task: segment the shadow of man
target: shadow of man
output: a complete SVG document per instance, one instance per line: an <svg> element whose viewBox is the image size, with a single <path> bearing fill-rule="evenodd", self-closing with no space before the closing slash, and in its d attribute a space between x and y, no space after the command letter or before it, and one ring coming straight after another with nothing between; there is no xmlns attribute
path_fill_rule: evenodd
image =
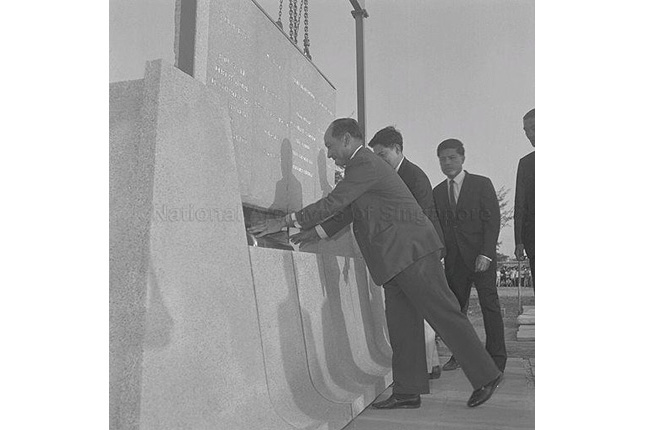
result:
<svg viewBox="0 0 645 430"><path fill-rule="evenodd" d="M274 200L269 209L282 211L286 213L294 212L302 209L303 203L302 186L300 182L293 173L293 152L291 142L286 138L282 140L281 151L281 166L282 178L276 183Z"/></svg>
<svg viewBox="0 0 645 430"><path fill-rule="evenodd" d="M300 182L293 173L293 151L291 142L286 138L284 138L281 147L281 168L282 178L276 183L275 190L274 201L268 209L274 215L278 213L282 215L300 210L303 206L302 186ZM289 241L289 231L285 232L280 232L265 236L264 241L276 242L268 247L283 249L293 249Z"/></svg>

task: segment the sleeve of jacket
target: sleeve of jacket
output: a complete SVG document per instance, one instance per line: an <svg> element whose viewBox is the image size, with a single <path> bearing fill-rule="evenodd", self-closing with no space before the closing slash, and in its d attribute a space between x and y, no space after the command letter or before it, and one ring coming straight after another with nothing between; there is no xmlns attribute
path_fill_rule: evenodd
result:
<svg viewBox="0 0 645 430"><path fill-rule="evenodd" d="M441 241L441 243L445 245L443 230L441 226L436 208L432 186L428 178L425 174L415 175L415 178L410 189L414 197L421 207L424 213L431 221Z"/></svg>
<svg viewBox="0 0 645 430"><path fill-rule="evenodd" d="M522 230L524 219L526 200L526 192L523 178L524 174L524 166L523 159L521 159L518 164L516 180L516 186L514 204L514 232L515 244L519 244L522 243Z"/></svg>
<svg viewBox="0 0 645 430"><path fill-rule="evenodd" d="M446 208L442 206L441 201L441 192L447 193L447 191L441 189L441 183L433 189L433 194L436 210L439 225L442 231L442 235L443 235L443 229L447 228L446 224L447 220L447 212ZM442 236L443 239L445 236ZM445 240L444 243L445 246Z"/></svg>
<svg viewBox="0 0 645 430"><path fill-rule="evenodd" d="M355 200L367 191L380 179L376 174L376 169L368 158L361 157L350 160L350 165L346 166L345 176L327 196L314 203L307 206L296 213L296 218L303 229L308 229L324 221L340 212L346 215L351 214L349 206ZM338 218L334 227L347 225L352 220L345 217L339 221Z"/></svg>
<svg viewBox="0 0 645 430"><path fill-rule="evenodd" d="M479 253L493 259L496 257L497 242L499 237L501 220L499 204L494 186L489 178L484 178L486 179L483 185L481 202L482 208L481 218L483 223L484 237L483 244L483 248Z"/></svg>
<svg viewBox="0 0 645 430"><path fill-rule="evenodd" d="M327 235L328 237L332 237L347 225L353 221L353 215L350 206L346 206L344 209L334 215L330 218L320 223L321 226Z"/></svg>

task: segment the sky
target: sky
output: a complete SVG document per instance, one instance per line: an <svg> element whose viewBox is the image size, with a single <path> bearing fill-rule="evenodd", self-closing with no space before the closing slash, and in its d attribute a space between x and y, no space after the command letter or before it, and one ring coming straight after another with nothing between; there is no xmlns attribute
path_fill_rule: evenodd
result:
<svg viewBox="0 0 645 430"><path fill-rule="evenodd" d="M507 196L512 202L518 159L533 150L522 130L522 116L535 105L535 25L534 0L366 0L365 7L369 15L365 22L366 136L368 140L381 128L392 124L402 132L406 157L424 169L434 187L445 179L439 168L435 147L444 139L457 138L464 143L466 154L464 167L468 172L489 176L497 190L503 186L512 191ZM309 22L312 60L336 88L336 116L356 116L356 75L355 24L349 0L309 0ZM500 232L501 253L512 255L514 247L512 222ZM279 0L256 0L269 15L277 20ZM288 29L288 0L283 0L283 23ZM299 45L302 49L302 22Z"/></svg>

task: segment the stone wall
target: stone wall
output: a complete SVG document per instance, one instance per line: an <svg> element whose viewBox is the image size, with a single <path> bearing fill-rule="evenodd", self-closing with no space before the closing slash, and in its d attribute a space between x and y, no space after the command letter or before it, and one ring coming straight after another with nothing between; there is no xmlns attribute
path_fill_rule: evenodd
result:
<svg viewBox="0 0 645 430"><path fill-rule="evenodd" d="M385 333L382 288L371 283L364 262L360 258L247 247L229 116L216 91L159 59L149 64L144 80L110 84L110 131L111 156L110 303L110 421L112 429L176 429L180 428L243 429L341 429L391 383L390 354Z"/></svg>

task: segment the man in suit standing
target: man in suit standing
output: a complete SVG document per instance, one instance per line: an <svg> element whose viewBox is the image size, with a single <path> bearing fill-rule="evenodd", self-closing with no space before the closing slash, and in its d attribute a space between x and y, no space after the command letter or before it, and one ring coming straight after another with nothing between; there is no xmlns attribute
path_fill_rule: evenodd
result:
<svg viewBox="0 0 645 430"><path fill-rule="evenodd" d="M388 126L378 131L367 145L373 149L375 154L379 156L395 169L427 216L432 222L443 244L443 233L437 214L432 191L432 186L427 176L422 169L407 159L403 154L403 142L401 133L392 126ZM438 379L441 374L441 367L435 343L435 331L425 322L425 331L426 352L431 364L431 372L427 375L431 379Z"/></svg>
<svg viewBox="0 0 645 430"><path fill-rule="evenodd" d="M423 318L436 330L458 359L474 390L467 403L469 407L477 406L489 399L501 381L503 376L483 347L467 317L461 313L458 302L448 287L440 260L443 246L436 231L400 177L385 161L363 146L363 135L357 122L349 117L333 120L325 133L324 141L329 157L345 169L345 176L327 196L297 212L288 214L284 217L263 221L249 230L253 234L266 235L290 226L300 227L302 231L291 238L296 243L302 243L319 238L318 229L330 237L352 222L356 240L374 281L378 285L384 285L388 328L392 347L393 393L387 400L375 403L374 407L382 409L415 408L420 407L420 394L429 394L423 325ZM413 356L403 355L400 351L414 351Z"/></svg>
<svg viewBox="0 0 645 430"><path fill-rule="evenodd" d="M535 151L533 151L519 160L517 173L514 215L515 251L515 255L518 260L523 260L525 251L529 261L532 279L532 285L535 289ZM535 107L523 116L523 125L525 133L531 145L535 148Z"/></svg>
<svg viewBox="0 0 645 430"><path fill-rule="evenodd" d="M504 371L507 358L504 337L504 329L499 300L496 287L496 247L500 229L500 211L496 193L492 183L489 178L468 173L463 168L465 153L462 142L456 139L446 139L436 148L442 172L448 177L433 190L435 200L446 243L445 270L448 283L458 300L463 313L466 314L472 283L477 290L483 317L486 336L486 349L495 362L500 371ZM453 370L464 365L454 354L444 366L442 370Z"/></svg>

